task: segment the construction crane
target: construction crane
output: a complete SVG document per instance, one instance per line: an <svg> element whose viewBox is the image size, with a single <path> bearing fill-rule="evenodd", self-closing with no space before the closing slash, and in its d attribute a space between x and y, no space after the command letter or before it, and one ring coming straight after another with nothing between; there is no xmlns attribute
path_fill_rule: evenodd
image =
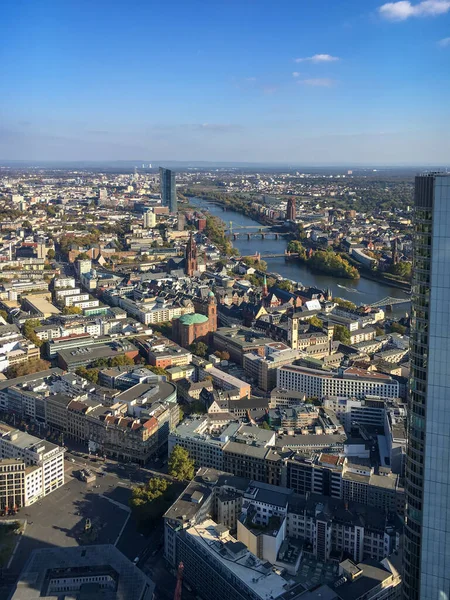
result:
<svg viewBox="0 0 450 600"><path fill-rule="evenodd" d="M182 562L180 562L178 566L177 577L177 582L174 595L174 600L181 600L182 588L182 582L183 576L184 566Z"/></svg>

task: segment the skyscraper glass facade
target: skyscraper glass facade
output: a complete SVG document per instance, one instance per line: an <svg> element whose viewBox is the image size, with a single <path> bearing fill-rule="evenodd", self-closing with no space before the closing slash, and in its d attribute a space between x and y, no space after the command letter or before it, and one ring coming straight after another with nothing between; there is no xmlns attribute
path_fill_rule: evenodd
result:
<svg viewBox="0 0 450 600"><path fill-rule="evenodd" d="M406 512L403 585L405 598L412 600L449 600L450 596L450 175L430 174L417 177L415 187L415 217L410 346L411 368L408 419L408 442L406 466Z"/></svg>
<svg viewBox="0 0 450 600"><path fill-rule="evenodd" d="M175 178L175 174L172 170L161 167L159 168L160 175L160 183L161 197L163 206L169 207L169 211L173 213L177 212L177 200Z"/></svg>

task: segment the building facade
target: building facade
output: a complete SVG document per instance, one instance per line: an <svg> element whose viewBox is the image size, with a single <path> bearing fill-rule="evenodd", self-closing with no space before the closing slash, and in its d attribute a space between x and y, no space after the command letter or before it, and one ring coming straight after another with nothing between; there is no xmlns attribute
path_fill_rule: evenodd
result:
<svg viewBox="0 0 450 600"><path fill-rule="evenodd" d="M399 385L397 381L383 374L370 372L352 367L335 373L293 365L278 368L277 381L277 387L289 390L293 390L303 393L308 397L316 397L320 399L326 396L355 397L359 398L368 395L374 395L386 398L395 398L399 396Z"/></svg>
<svg viewBox="0 0 450 600"><path fill-rule="evenodd" d="M175 174L172 170L161 167L159 168L160 180L160 185L162 205L168 207L171 213L177 213L177 198L176 191Z"/></svg>
<svg viewBox="0 0 450 600"><path fill-rule="evenodd" d="M429 174L415 178L415 208L410 357L411 363L410 390L408 412L408 441L406 463L406 515L404 561L404 593L408 600L446 598L450 597L450 521L446 518L450 513L450 473L448 463L450 444L450 432L447 416L449 412L447 398L450 387L450 372L447 359L450 348L449 322L450 318L448 247L450 243L450 176L442 174Z"/></svg>
<svg viewBox="0 0 450 600"><path fill-rule="evenodd" d="M185 253L185 273L191 278L197 270L198 266L197 259L197 246L195 241L191 232L189 239L186 246Z"/></svg>

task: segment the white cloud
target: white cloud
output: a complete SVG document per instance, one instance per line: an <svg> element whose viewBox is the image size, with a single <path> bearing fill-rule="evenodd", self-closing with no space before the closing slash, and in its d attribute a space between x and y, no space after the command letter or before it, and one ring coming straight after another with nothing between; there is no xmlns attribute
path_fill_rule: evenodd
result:
<svg viewBox="0 0 450 600"><path fill-rule="evenodd" d="M446 47L450 47L450 37L445 38L441 39L438 43L439 46L444 48Z"/></svg>
<svg viewBox="0 0 450 600"><path fill-rule="evenodd" d="M340 58L327 54L317 54L310 57L298 58L294 59L296 63L306 62L321 63L338 61L339 59Z"/></svg>
<svg viewBox="0 0 450 600"><path fill-rule="evenodd" d="M334 80L327 78L312 78L308 79L304 79L298 82L304 85L315 87L332 87L334 84Z"/></svg>
<svg viewBox="0 0 450 600"><path fill-rule="evenodd" d="M299 72L293 72L292 75L294 78L298 78L300 74Z"/></svg>
<svg viewBox="0 0 450 600"><path fill-rule="evenodd" d="M424 0L416 4L412 4L409 0L401 0L397 2L390 2L382 5L379 9L379 13L386 19L394 21L402 21L412 17L418 17L435 16L446 13L450 11L450 0Z"/></svg>

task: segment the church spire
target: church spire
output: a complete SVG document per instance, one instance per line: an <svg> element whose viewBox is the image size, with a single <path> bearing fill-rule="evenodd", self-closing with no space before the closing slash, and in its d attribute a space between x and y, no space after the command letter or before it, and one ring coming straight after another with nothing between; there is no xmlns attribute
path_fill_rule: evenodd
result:
<svg viewBox="0 0 450 600"><path fill-rule="evenodd" d="M262 293L263 297L267 297L268 296L268 292L267 279L266 275L264 275L263 286Z"/></svg>

